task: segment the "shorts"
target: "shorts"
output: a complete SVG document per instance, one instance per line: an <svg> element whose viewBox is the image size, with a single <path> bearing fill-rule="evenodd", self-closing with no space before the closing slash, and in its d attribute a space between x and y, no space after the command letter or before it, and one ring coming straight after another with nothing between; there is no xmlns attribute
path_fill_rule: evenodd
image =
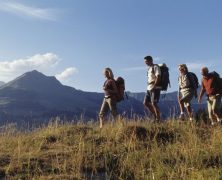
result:
<svg viewBox="0 0 222 180"><path fill-rule="evenodd" d="M184 102L184 106L187 107L191 105L190 103L194 96L194 91L184 91L186 92L181 92L182 96L182 98L180 99L183 104Z"/></svg>
<svg viewBox="0 0 222 180"><path fill-rule="evenodd" d="M155 89L151 90L147 90L147 92L144 99L144 104L150 103L155 104L153 103L158 103L159 102L160 94L160 89Z"/></svg>
<svg viewBox="0 0 222 180"><path fill-rule="evenodd" d="M207 104L209 117L211 119L213 119L213 117L215 113L219 113L220 106L221 102L221 95L215 95L211 96L208 96Z"/></svg>

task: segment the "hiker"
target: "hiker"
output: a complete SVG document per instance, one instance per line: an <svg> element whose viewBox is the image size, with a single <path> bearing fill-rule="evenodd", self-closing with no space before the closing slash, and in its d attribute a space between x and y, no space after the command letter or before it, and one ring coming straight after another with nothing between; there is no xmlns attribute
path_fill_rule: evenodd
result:
<svg viewBox="0 0 222 180"><path fill-rule="evenodd" d="M186 108L189 119L191 122L193 119L193 115L191 105L191 101L195 95L195 97L197 97L197 93L195 87L193 87L192 82L193 84L195 80L196 79L192 77L195 75L193 75L194 73L189 72L187 67L186 64L182 64L178 66L180 74L178 79L179 83L178 97L178 101L180 109L180 114L179 119L181 120L185 120L184 109ZM198 87L198 79L197 81L197 85L194 85Z"/></svg>
<svg viewBox="0 0 222 180"><path fill-rule="evenodd" d="M154 116L155 120L156 121L160 121L160 110L158 106L159 99L160 97L160 93L161 87L159 86L158 85L160 81L160 77L161 73L160 69L158 65L153 64L153 59L151 56L147 56L143 58L145 63L148 67L147 75L148 79L147 92L144 99L144 104L146 108L148 108L152 115Z"/></svg>
<svg viewBox="0 0 222 180"><path fill-rule="evenodd" d="M116 107L117 101L116 97L117 91L117 87L115 82L113 73L111 69L109 68L105 68L103 72L104 76L105 76L106 80L104 83L103 87L104 93L104 97L102 105L100 111L99 115L100 123L100 128L102 128L104 120L104 117L108 110L110 110L111 114L112 114L113 118L116 118L117 114L117 105Z"/></svg>
<svg viewBox="0 0 222 180"><path fill-rule="evenodd" d="M207 67L204 67L201 69L202 81L200 93L198 98L198 102L201 103L202 96L203 96L205 92L207 96L207 99L208 115L211 122L211 125L214 125L214 120L216 117L217 122L219 122L221 121L219 111L220 106L221 102L221 96L220 81L219 83L220 78L218 74L215 72L213 72L209 73L209 71Z"/></svg>

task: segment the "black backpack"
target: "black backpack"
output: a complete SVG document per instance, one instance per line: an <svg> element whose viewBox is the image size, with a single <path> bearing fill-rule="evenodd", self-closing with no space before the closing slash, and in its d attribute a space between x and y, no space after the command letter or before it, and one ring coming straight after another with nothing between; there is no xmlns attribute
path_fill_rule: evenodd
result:
<svg viewBox="0 0 222 180"><path fill-rule="evenodd" d="M161 90L163 91L167 91L168 87L170 87L170 82L169 73L169 69L165 63L161 64L158 64L160 65L154 64L159 67L161 72L160 81L158 85L159 86L161 86ZM153 69L153 74L154 72L154 67Z"/></svg>
<svg viewBox="0 0 222 180"><path fill-rule="evenodd" d="M222 93L222 79L218 73L214 71L211 73L213 75L215 79L214 78L213 84L213 86L216 90L217 88L219 92Z"/></svg>
<svg viewBox="0 0 222 180"><path fill-rule="evenodd" d="M190 85L189 88L191 88L195 90L197 90L199 86L199 82L197 77L195 73L191 72L189 72L188 71L187 76L189 80Z"/></svg>

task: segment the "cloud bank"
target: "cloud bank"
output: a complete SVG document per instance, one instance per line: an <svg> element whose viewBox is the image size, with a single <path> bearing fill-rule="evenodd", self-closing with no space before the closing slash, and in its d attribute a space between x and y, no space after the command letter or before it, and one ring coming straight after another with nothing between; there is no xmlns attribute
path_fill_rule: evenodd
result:
<svg viewBox="0 0 222 180"><path fill-rule="evenodd" d="M55 69L59 63L60 61L59 57L56 54L52 53L47 53L43 54L37 54L33 56L21 59L17 59L10 61L0 61L0 80L6 82L10 81L26 72L30 71L35 70L39 71L43 73L46 73L50 71L55 71ZM70 67L65 69L62 73L56 75L56 77L59 81L64 82L70 78L73 74L78 73L78 69L74 67Z"/></svg>
<svg viewBox="0 0 222 180"><path fill-rule="evenodd" d="M147 69L147 66L144 62L144 66L140 66L130 67L126 67L121 70L128 72L135 71L143 71ZM155 64L157 63L164 62L163 59L163 58L158 57L154 57L153 60Z"/></svg>
<svg viewBox="0 0 222 180"><path fill-rule="evenodd" d="M27 71L29 71L35 69L41 71L43 71L49 68L54 66L58 63L59 59L57 55L52 53L48 53L44 54L37 54L31 57L29 57L22 59L18 59L10 61L4 61L0 62L0 77L4 77L4 79L10 79L10 77L18 75Z"/></svg>
<svg viewBox="0 0 222 180"><path fill-rule="evenodd" d="M58 17L57 16L57 10L53 9L45 8L38 8L25 5L20 3L10 2L4 2L0 3L0 10L6 12L17 15L24 17L29 17L37 19L47 20L52 21L56 21Z"/></svg>
<svg viewBox="0 0 222 180"><path fill-rule="evenodd" d="M128 71L126 72L133 71L137 71L146 70L147 68L145 65L143 66L133 67L123 68L123 71Z"/></svg>
<svg viewBox="0 0 222 180"><path fill-rule="evenodd" d="M201 68L207 66L207 67L211 67L213 65L209 63L187 63L187 66L189 69L190 70L198 71L196 70L200 71Z"/></svg>
<svg viewBox="0 0 222 180"><path fill-rule="evenodd" d="M74 67L71 67L66 69L61 73L56 75L56 77L58 80L63 82L64 81L68 80L74 73L78 73L78 69Z"/></svg>

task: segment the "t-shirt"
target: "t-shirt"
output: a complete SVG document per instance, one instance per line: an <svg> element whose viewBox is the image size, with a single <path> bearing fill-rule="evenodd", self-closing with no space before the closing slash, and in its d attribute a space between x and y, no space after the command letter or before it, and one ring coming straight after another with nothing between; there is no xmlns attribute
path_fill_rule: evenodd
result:
<svg viewBox="0 0 222 180"><path fill-rule="evenodd" d="M180 92L185 92L190 90L189 86L190 87L189 77L188 79L188 74L184 74L186 75L180 75L179 78L179 88Z"/></svg>
<svg viewBox="0 0 222 180"><path fill-rule="evenodd" d="M113 79L109 79L107 80L106 80L103 86L105 88L104 93L105 93L105 97L109 97L113 95L114 94L112 94L107 90L114 90L113 85L112 84L114 80Z"/></svg>
<svg viewBox="0 0 222 180"><path fill-rule="evenodd" d="M216 76L215 78L214 74L210 73L209 72L208 77L206 77L202 78L202 88L205 90L207 95L213 95L220 94L220 91L217 86L218 85L216 81Z"/></svg>
<svg viewBox="0 0 222 180"><path fill-rule="evenodd" d="M161 73L159 66L155 65L150 67L149 67L147 72L148 82L147 90L152 90L154 88L154 84L156 79L159 74L160 77ZM159 85L157 88L156 86L156 89L161 88Z"/></svg>

